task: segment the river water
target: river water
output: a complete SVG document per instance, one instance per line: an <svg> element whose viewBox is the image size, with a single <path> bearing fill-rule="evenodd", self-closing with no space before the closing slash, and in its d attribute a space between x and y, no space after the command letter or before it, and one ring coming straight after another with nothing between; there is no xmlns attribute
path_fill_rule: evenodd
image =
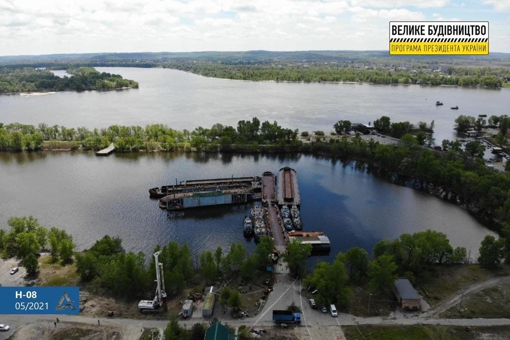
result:
<svg viewBox="0 0 510 340"><path fill-rule="evenodd" d="M40 152L17 154L0 153L0 227L7 229L6 223L9 217L34 215L44 226L64 228L72 234L79 249L88 248L98 239L107 234L122 237L125 249L150 253L156 244L165 244L169 241L188 242L195 254L205 249L228 248L231 242L244 242L250 250L254 248L253 242L247 242L242 235L242 220L251 208L247 205L184 212L184 216L173 216L159 209L157 201L149 199L148 188L189 179L260 175L267 170L275 172L286 164L297 170L302 198L302 218L305 230L323 230L332 240L332 255L320 259L332 259L336 253L354 246L364 247L370 252L374 244L382 238L396 238L401 234L433 229L446 233L454 246L465 246L475 258L484 235L492 234L462 209L420 192L388 183L354 168L354 163L344 164L310 156L273 156L165 153L117 155L101 158L85 152ZM241 119L277 120L281 126L311 131L318 130L330 131L337 120L342 119L366 123L387 114L394 121L435 121L436 140L453 139L452 122L458 114L477 115L483 113L501 115L510 104L510 91L409 86L382 86L334 84L303 84L233 81L207 78L178 71L161 69L98 68L140 82L140 89L110 92L61 93L29 96L0 96L0 123L18 122L36 125L41 122L72 127L106 127L113 124L142 126L152 123L163 123L177 129L192 129L198 126L209 127L215 123L234 125ZM433 104L440 99L445 105L439 108ZM452 105L459 105L459 111L449 110Z"/></svg>

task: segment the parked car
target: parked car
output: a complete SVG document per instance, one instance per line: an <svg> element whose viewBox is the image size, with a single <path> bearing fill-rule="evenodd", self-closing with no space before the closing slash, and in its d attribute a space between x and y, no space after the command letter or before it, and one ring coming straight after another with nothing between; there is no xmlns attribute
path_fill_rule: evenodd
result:
<svg viewBox="0 0 510 340"><path fill-rule="evenodd" d="M317 307L316 303L314 299L309 299L310 306L314 309L317 309Z"/></svg>
<svg viewBox="0 0 510 340"><path fill-rule="evenodd" d="M12 269L11 268L10 274L13 275L19 271L19 269L20 268L16 267Z"/></svg>
<svg viewBox="0 0 510 340"><path fill-rule="evenodd" d="M321 312L325 313L329 312L328 311L326 306L322 306L321 308Z"/></svg>
<svg viewBox="0 0 510 340"><path fill-rule="evenodd" d="M330 306L330 310L331 314L333 317L337 317L338 315L338 313L335 305L331 304Z"/></svg>
<svg viewBox="0 0 510 340"><path fill-rule="evenodd" d="M0 331L8 331L10 328L10 326L4 324L0 324Z"/></svg>

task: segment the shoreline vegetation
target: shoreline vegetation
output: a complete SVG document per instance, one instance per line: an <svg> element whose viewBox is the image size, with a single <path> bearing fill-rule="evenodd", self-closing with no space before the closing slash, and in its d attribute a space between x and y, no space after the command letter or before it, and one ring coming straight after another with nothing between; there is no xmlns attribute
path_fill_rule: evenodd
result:
<svg viewBox="0 0 510 340"><path fill-rule="evenodd" d="M236 128L215 123L211 128L196 127L193 131L185 130L179 131L161 124L148 125L144 128L137 126L111 126L107 128L90 130L84 127L75 128L41 123L36 127L32 125L14 124L0 125L0 151L18 152L44 150L100 150L114 142L116 152L158 152L261 153L309 154L347 161L357 161L360 168L379 176L383 176L393 183L421 190L462 207L468 211L487 227L500 233L510 224L510 172L501 172L487 167L483 158L486 147L474 140L463 145L458 141L444 140L440 146L435 146L430 135L435 123L420 122L416 125L406 122L391 122L389 117L383 116L373 122L373 128L379 133L393 137L391 144L382 144L373 140L367 141L361 138L361 133L368 133L367 126L342 120L334 124L334 132L327 136L323 131L301 132L281 127L276 121L272 123L256 119L239 121ZM488 120L499 127L501 138L496 138L501 146L506 145L506 131L510 125L510 118L493 116ZM456 121L459 131L470 128L472 122L476 123L473 117L459 116Z"/></svg>
<svg viewBox="0 0 510 340"><path fill-rule="evenodd" d="M384 51L302 51L290 52L248 51L246 52L202 52L180 53L115 53L37 56L0 57L0 71L9 72L25 68L45 68L53 70L102 67L170 68L208 77L237 80L312 83L366 83L371 84L406 85L417 84L421 85L473 87L495 89L510 86L510 55L498 53L481 59L457 57L429 57L423 58L412 56L403 57L389 56ZM2 82L0 78L0 93L2 93ZM489 61L491 66L486 66Z"/></svg>
<svg viewBox="0 0 510 340"><path fill-rule="evenodd" d="M78 92L96 90L94 91L101 91L119 90L131 88L136 89L140 86L136 81L124 79L119 75L102 72L99 72L93 68L87 68L83 67L77 68L67 68L67 73L73 76L59 77L49 70L45 69L27 68L20 68L12 69L0 67L0 94L48 94L53 92L66 91L74 91Z"/></svg>

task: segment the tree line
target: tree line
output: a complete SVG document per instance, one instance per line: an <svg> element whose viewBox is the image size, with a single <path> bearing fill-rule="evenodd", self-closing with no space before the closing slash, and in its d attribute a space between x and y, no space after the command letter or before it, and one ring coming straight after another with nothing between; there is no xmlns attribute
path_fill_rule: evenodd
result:
<svg viewBox="0 0 510 340"><path fill-rule="evenodd" d="M390 69L381 67L360 68L348 67L344 65L335 63L316 63L303 65L274 63L267 65L255 65L202 62L184 62L172 61L161 65L166 68L176 69L209 77L241 80L266 81L313 82L367 82L377 84L416 84L437 86L442 85L451 85L473 87L501 88L503 82L500 71L485 68L475 73L464 68L458 69L450 66L445 73L436 73L420 68L415 70L395 68Z"/></svg>
<svg viewBox="0 0 510 340"><path fill-rule="evenodd" d="M126 79L119 75L102 72L99 72L93 68L70 68L66 70L71 76L59 77L49 70L45 69L29 68L0 68L0 94L5 93L36 92L59 91L83 91L96 90L100 91L127 88L138 88L139 84L135 81Z"/></svg>
<svg viewBox="0 0 510 340"><path fill-rule="evenodd" d="M0 122L0 151L15 151L13 152L40 150L43 146L51 149L64 147L69 149L98 150L107 146L113 142L118 152L159 151L189 151L193 149L201 151L243 151L256 151L260 144L272 145L281 147L288 146L298 147L302 144L298 139L298 129L294 130L280 126L276 121L272 122L266 121L262 122L255 117L250 120L240 120L236 127L219 124L215 124L210 128L204 128L200 126L191 131L186 129L179 131L162 124L156 124L148 125L144 128L137 126L123 126L115 125L105 128L91 130L85 127L71 128L57 125L49 126L48 124L42 123L37 126L14 123L5 125Z"/></svg>

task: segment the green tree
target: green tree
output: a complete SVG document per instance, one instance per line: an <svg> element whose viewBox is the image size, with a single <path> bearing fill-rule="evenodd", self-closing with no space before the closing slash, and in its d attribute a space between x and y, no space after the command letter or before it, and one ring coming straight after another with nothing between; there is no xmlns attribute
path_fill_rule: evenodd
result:
<svg viewBox="0 0 510 340"><path fill-rule="evenodd" d="M23 265L26 269L28 274L31 275L35 275L39 268L39 265L38 260L35 254L33 253L28 254L23 260Z"/></svg>
<svg viewBox="0 0 510 340"><path fill-rule="evenodd" d="M475 141L471 141L465 144L465 151L469 156L474 157L483 158L486 149L485 146Z"/></svg>
<svg viewBox="0 0 510 340"><path fill-rule="evenodd" d="M455 119L455 123L457 124L456 130L459 131L464 132L470 129L473 124L474 126L475 120L475 118L470 116L460 115Z"/></svg>
<svg viewBox="0 0 510 340"><path fill-rule="evenodd" d="M374 126L377 131L381 133L388 133L390 130L391 123L390 118L386 116L382 116L381 118L374 121Z"/></svg>
<svg viewBox="0 0 510 340"><path fill-rule="evenodd" d="M246 257L246 248L240 243L232 243L229 253L223 258L222 262L222 266L224 271L231 274L238 273L245 261Z"/></svg>
<svg viewBox="0 0 510 340"><path fill-rule="evenodd" d="M89 251L82 254L76 254L76 259L77 273L79 274L82 281L86 282L90 281L96 277L99 273L99 261L94 252Z"/></svg>
<svg viewBox="0 0 510 340"><path fill-rule="evenodd" d="M231 295L232 290L227 286L226 286L221 290L220 297L220 303L224 306L226 306L227 305Z"/></svg>
<svg viewBox="0 0 510 340"><path fill-rule="evenodd" d="M256 262L260 270L266 270L267 266L271 265L271 256L274 250L274 242L272 238L268 236L263 236L260 240L256 248L254 253Z"/></svg>
<svg viewBox="0 0 510 340"><path fill-rule="evenodd" d="M369 286L372 291L387 292L393 285L398 276L395 273L398 267L393 260L393 256L388 254L384 254L369 263L369 270L368 274L371 279L369 283Z"/></svg>
<svg viewBox="0 0 510 340"><path fill-rule="evenodd" d="M450 260L451 263L462 263L466 260L467 256L467 253L466 248L462 247L458 247L454 249L451 257Z"/></svg>
<svg viewBox="0 0 510 340"><path fill-rule="evenodd" d="M202 323L195 323L192 327L190 331L189 338L189 340L202 340L206 337L205 336L206 329Z"/></svg>
<svg viewBox="0 0 510 340"><path fill-rule="evenodd" d="M218 276L217 267L212 254L210 251L205 251L201 253L200 258L201 272L207 282L213 282L217 277Z"/></svg>
<svg viewBox="0 0 510 340"><path fill-rule="evenodd" d="M312 273L312 275L304 280L305 284L313 286L317 291L317 295L316 302L320 305L326 305L332 303L342 306L346 306L350 299L351 291L347 284L349 277L348 277L345 265L346 258L344 254L339 253L332 264L324 262L319 262Z"/></svg>
<svg viewBox="0 0 510 340"><path fill-rule="evenodd" d="M256 274L257 268L260 267L260 263L258 261L257 257L253 255L248 258L243 264L240 271L240 274L242 278L248 279L252 277Z"/></svg>
<svg viewBox="0 0 510 340"><path fill-rule="evenodd" d="M185 334L184 330L179 326L178 320L176 316L172 316L166 328L165 328L163 336L164 336L164 340L181 340Z"/></svg>
<svg viewBox="0 0 510 340"><path fill-rule="evenodd" d="M481 246L479 250L480 255L478 259L480 266L491 269L499 266L504 256L504 249L505 239L501 238L497 240L491 235L487 235L481 243Z"/></svg>
<svg viewBox="0 0 510 340"><path fill-rule="evenodd" d="M60 243L59 251L59 255L61 260L62 265L64 265L72 262L72 258L75 246L71 239L63 239Z"/></svg>
<svg viewBox="0 0 510 340"><path fill-rule="evenodd" d="M288 265L291 275L297 277L301 277L304 275L306 267L306 262L307 258L311 255L312 248L313 247L309 244L302 245L298 240L293 240L287 244L287 252L283 256Z"/></svg>
<svg viewBox="0 0 510 340"><path fill-rule="evenodd" d="M228 301L228 303L229 307L236 311L240 310L242 303L239 291L235 290L233 291L231 291Z"/></svg>
<svg viewBox="0 0 510 340"><path fill-rule="evenodd" d="M37 240L36 236L34 232L25 232L18 234L16 238L16 242L18 246L17 257L24 258L30 254L35 254L40 250L40 246Z"/></svg>
<svg viewBox="0 0 510 340"><path fill-rule="evenodd" d="M350 278L353 282L360 283L362 279L366 274L368 269L368 253L363 249L358 247L354 247L349 249L345 255L346 257L346 267Z"/></svg>
<svg viewBox="0 0 510 340"><path fill-rule="evenodd" d="M219 246L218 246L214 254L214 256L217 268L218 273L219 273L222 259L223 253L222 248Z"/></svg>

